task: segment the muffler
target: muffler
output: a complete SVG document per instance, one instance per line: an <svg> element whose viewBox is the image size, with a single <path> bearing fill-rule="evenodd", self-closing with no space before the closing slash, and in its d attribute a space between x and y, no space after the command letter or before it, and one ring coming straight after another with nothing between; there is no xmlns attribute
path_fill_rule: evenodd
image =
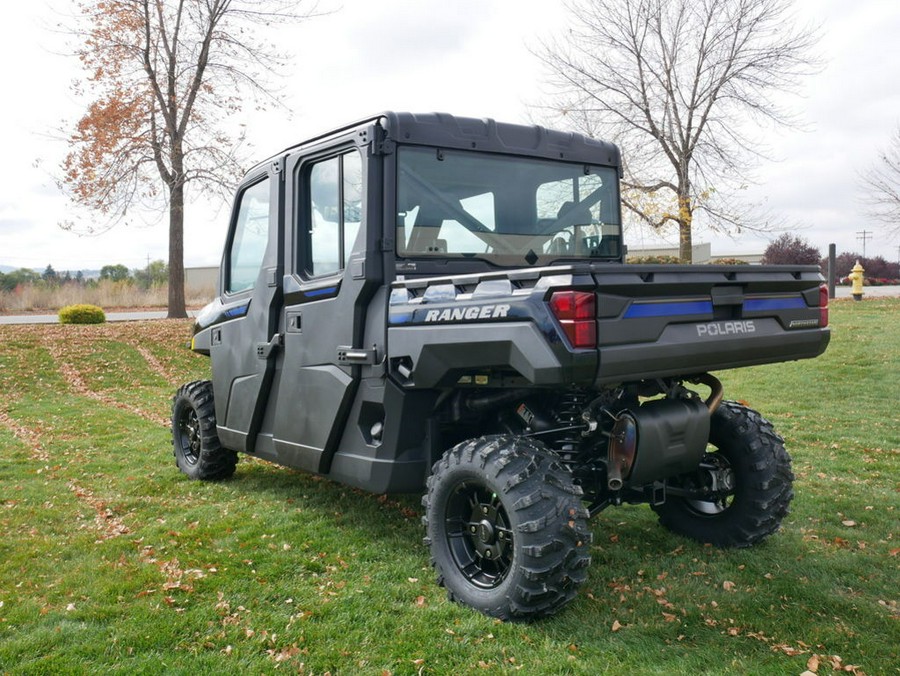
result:
<svg viewBox="0 0 900 676"><path fill-rule="evenodd" d="M709 437L711 407L707 402L684 399L662 399L648 402L634 410L621 411L615 418L607 449L607 485L610 490L621 490L626 483L636 487L696 469L705 453Z"/></svg>

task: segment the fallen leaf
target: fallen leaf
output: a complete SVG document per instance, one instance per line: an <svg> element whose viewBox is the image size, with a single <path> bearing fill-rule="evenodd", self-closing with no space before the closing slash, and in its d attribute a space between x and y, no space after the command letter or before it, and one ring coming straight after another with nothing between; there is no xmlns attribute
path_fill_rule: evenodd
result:
<svg viewBox="0 0 900 676"><path fill-rule="evenodd" d="M420 595L416 599L416 606L420 607L424 607L426 603L426 601L425 597Z"/></svg>
<svg viewBox="0 0 900 676"><path fill-rule="evenodd" d="M797 656L803 654L804 651L792 646L784 644L778 644L773 646L773 650L778 650L790 656Z"/></svg>
<svg viewBox="0 0 900 676"><path fill-rule="evenodd" d="M622 626L618 620L614 620L611 629L614 633L615 632L619 631L622 627Z"/></svg>
<svg viewBox="0 0 900 676"><path fill-rule="evenodd" d="M735 583L732 581L727 580L723 582L723 588L727 591L734 591L735 587L736 587Z"/></svg>
<svg viewBox="0 0 900 676"><path fill-rule="evenodd" d="M855 521L847 519L848 520L843 520L841 521L842 525L846 526L847 527L854 527L858 524Z"/></svg>
<svg viewBox="0 0 900 676"><path fill-rule="evenodd" d="M813 654L809 659L807 663L807 669L812 672L816 672L819 667L819 655Z"/></svg>

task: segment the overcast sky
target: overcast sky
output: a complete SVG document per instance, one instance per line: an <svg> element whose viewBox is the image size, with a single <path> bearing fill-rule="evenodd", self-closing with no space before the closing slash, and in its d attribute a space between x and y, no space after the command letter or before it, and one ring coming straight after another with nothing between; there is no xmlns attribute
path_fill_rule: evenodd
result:
<svg viewBox="0 0 900 676"><path fill-rule="evenodd" d="M280 110L243 118L257 160L332 126L384 110L436 111L515 122L529 121L529 105L541 99L542 68L529 51L542 38L565 27L566 13L560 0L322 0L319 7L341 9L277 34L295 53L291 75L282 83L292 115ZM900 2L896 0L804 0L797 3L800 19L821 24L823 37L818 47L826 67L807 81L800 96L790 102L804 122L805 129L782 132L770 138L776 160L761 164L747 197L781 217L825 254L829 242L837 243L839 251L862 251L858 231L871 231L865 253L898 260L900 238L889 239L885 227L864 217L857 175L873 164L900 121ZM51 30L74 4L69 0L38 0L5 4L0 32L3 103L0 107L0 265L77 270L121 262L133 269L167 256L167 226L164 214L147 214L145 226L120 227L96 237L79 236L59 229L69 210L53 180L67 147L58 130L64 120L75 121L82 113L70 92L70 83L78 74L78 62L65 55L61 36ZM185 230L185 263L189 266L218 264L228 210L189 194ZM713 255L764 250L767 238L746 234L734 239L701 230L695 233L694 242L712 241ZM656 242L649 233L629 232L632 248Z"/></svg>

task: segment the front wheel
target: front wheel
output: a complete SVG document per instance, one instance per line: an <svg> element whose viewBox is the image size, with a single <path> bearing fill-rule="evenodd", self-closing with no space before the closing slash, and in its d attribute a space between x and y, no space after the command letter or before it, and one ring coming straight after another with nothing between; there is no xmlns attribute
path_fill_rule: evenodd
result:
<svg viewBox="0 0 900 676"><path fill-rule="evenodd" d="M237 462L237 454L221 446L217 435L212 383L207 380L190 382L180 388L173 399L172 412L172 436L176 463L180 470L193 479L213 481L228 478L234 474Z"/></svg>
<svg viewBox="0 0 900 676"><path fill-rule="evenodd" d="M776 434L772 425L757 412L734 402L723 402L711 417L709 448L698 472L678 476L670 483L698 494L697 498L669 497L664 504L653 506L662 525L672 531L699 541L723 547L746 547L756 544L778 530L793 497L791 462L782 438Z"/></svg>
<svg viewBox="0 0 900 676"><path fill-rule="evenodd" d="M571 600L586 577L591 536L587 526L588 513L581 502L581 489L573 484L571 476L544 445L525 438L497 435L462 442L449 450L434 466L424 498L426 534L439 584L446 587L450 599L502 620L526 620L551 615Z"/></svg>

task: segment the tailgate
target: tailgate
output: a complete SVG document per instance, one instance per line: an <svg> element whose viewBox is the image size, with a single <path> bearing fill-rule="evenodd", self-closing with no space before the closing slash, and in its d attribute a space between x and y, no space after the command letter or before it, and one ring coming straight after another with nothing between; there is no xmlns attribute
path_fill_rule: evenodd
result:
<svg viewBox="0 0 900 676"><path fill-rule="evenodd" d="M630 266L593 269L597 290L598 339L599 361L597 383L603 383L686 374L815 357L824 352L831 334L827 326L827 296L820 289L823 279L815 266Z"/></svg>

